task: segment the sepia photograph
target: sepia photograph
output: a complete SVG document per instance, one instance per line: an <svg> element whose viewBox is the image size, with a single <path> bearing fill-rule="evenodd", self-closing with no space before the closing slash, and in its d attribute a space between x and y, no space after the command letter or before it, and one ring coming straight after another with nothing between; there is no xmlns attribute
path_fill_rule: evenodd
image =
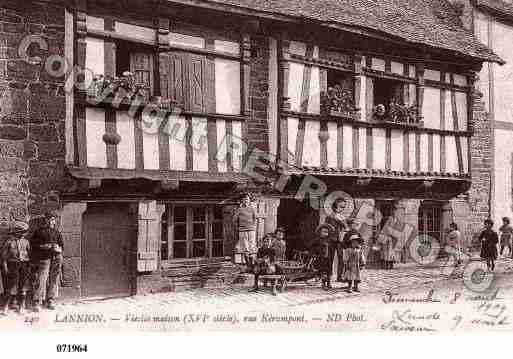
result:
<svg viewBox="0 0 513 359"><path fill-rule="evenodd" d="M0 0L0 334L63 333L204 333L311 332L412 334L513 332L513 16L513 0ZM87 353L87 341L60 342L52 347L55 353Z"/></svg>

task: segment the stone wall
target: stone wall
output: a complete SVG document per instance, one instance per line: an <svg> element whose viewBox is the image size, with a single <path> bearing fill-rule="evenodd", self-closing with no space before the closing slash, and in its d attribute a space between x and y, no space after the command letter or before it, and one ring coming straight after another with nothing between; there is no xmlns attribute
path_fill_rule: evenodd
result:
<svg viewBox="0 0 513 359"><path fill-rule="evenodd" d="M59 191L63 186L64 171L65 139L64 135L65 101L63 90L63 79L51 77L44 72L44 62L47 56L56 54L63 55L64 47L64 8L55 2L45 1L36 1L18 2L3 1L0 7L0 189L0 220L18 219L23 220L37 216L47 211L59 208ZM28 47L28 56L39 56L42 61L32 64L21 58L18 51L20 44L28 35L39 35L49 47L46 52L35 46Z"/></svg>

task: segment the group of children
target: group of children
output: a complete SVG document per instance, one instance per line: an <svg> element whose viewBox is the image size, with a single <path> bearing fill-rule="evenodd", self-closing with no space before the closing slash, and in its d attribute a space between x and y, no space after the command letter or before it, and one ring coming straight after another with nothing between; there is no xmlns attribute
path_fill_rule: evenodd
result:
<svg viewBox="0 0 513 359"><path fill-rule="evenodd" d="M26 309L27 295L30 288L32 309L35 312L40 312L43 303L47 309L54 310L57 296L62 263L62 255L64 244L62 236L56 227L56 214L49 212L44 215L43 223L31 233L30 240L26 236L30 226L26 223L19 221L10 221L6 231L2 231L0 258L0 294L4 294L0 298L0 315L5 314L9 309L14 307L20 314Z"/></svg>
<svg viewBox="0 0 513 359"><path fill-rule="evenodd" d="M353 220L348 220L347 223L350 227L349 231L343 232L342 239L338 241L339 235L334 226L326 222L320 225L317 229L317 239L312 246L310 251L317 259L316 265L321 276L322 286L326 290L332 288L331 281L333 262L336 250L338 255L338 267L337 280L341 282L347 282L347 292L359 292L360 290L358 286L361 280L361 271L365 265L365 260L364 253L362 248L363 240L356 228L358 224Z"/></svg>

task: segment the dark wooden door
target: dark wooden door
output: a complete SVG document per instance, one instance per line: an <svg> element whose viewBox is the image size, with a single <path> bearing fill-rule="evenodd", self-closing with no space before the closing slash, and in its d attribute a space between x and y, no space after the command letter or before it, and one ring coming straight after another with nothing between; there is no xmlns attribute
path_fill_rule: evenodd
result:
<svg viewBox="0 0 513 359"><path fill-rule="evenodd" d="M101 297L128 296L132 294L130 253L136 240L136 227L130 214L128 205L120 204L101 204L90 204L84 216L84 230L82 248L82 295L86 297Z"/></svg>

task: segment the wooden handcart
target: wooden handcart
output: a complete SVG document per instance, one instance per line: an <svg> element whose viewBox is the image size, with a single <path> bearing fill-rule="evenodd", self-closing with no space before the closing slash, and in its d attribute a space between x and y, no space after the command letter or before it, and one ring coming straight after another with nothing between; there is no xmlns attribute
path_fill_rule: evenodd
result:
<svg viewBox="0 0 513 359"><path fill-rule="evenodd" d="M295 282L304 282L305 284L318 283L320 279L319 271L314 266L316 258L305 252L298 252L300 251L294 253L294 261L284 261L276 263L276 273L270 274L260 274L255 277L255 281L262 281L264 288L270 288L273 295L277 295L278 291L281 292L285 291L288 285Z"/></svg>

